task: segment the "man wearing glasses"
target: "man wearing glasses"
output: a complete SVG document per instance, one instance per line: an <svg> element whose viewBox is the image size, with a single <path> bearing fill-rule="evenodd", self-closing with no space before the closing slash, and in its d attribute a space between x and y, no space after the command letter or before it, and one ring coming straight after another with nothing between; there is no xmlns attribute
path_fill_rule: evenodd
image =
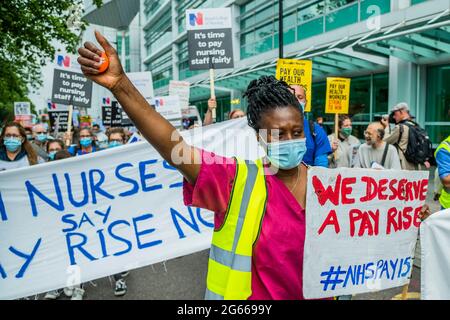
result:
<svg viewBox="0 0 450 320"><path fill-rule="evenodd" d="M383 141L385 131L383 125L377 121L369 125L364 133L366 143L360 146L358 153L358 158L355 167L365 168L386 169L390 169L401 170L400 160L397 151L395 147Z"/></svg>

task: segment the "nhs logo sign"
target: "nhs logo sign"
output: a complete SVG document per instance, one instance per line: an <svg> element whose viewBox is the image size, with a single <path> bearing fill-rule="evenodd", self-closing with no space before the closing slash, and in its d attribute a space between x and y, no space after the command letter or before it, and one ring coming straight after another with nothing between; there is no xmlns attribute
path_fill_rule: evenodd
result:
<svg viewBox="0 0 450 320"><path fill-rule="evenodd" d="M228 6L223 8L199 9L190 9L186 10L186 31L195 30L218 29L231 28L231 10Z"/></svg>
<svg viewBox="0 0 450 320"><path fill-rule="evenodd" d="M202 26L203 24L203 13L199 12L197 14L193 13L189 14L189 24L194 27L198 25L198 26Z"/></svg>

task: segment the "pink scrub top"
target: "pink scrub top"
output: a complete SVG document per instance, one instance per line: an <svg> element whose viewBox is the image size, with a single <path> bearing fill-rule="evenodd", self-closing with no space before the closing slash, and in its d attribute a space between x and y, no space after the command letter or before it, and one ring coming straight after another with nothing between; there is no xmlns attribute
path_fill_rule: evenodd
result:
<svg viewBox="0 0 450 320"><path fill-rule="evenodd" d="M280 179L273 175L266 175L268 194L267 203L260 236L254 248L252 259L252 294L248 300L293 300L304 299L302 289L303 258L305 235L305 211ZM236 172L236 163L234 159L222 157L206 151L201 151L203 159L199 175L194 186L184 180L183 187L184 201L185 205L193 206L207 209L215 212L214 224L216 229L222 225L227 208Z"/></svg>

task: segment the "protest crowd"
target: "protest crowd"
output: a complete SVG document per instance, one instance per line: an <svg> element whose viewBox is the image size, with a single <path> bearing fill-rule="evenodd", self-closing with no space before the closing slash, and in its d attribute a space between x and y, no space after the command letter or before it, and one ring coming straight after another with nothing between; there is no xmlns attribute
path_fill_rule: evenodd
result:
<svg viewBox="0 0 450 320"><path fill-rule="evenodd" d="M249 83L245 95L248 105L246 110L234 109L227 117L231 120L246 118L266 156L254 162L220 156L208 150L191 146L179 135L172 136L178 130L154 110L127 79L114 49L100 33L95 33L100 47L88 42L80 49L78 61L85 76L112 92L135 126L128 128L109 126L94 122L71 127L65 132L57 132L47 123L39 123L25 128L16 122L5 122L1 125L0 146L0 172L62 161L125 146L138 140L147 140L170 166L183 175L183 193L185 205L214 211L214 227L206 283L206 299L304 299L302 272L306 225L305 218L312 213L306 211L307 203L308 170L318 167L340 170L346 167L350 173L352 168L384 170L429 171L435 167L433 187L435 198L442 210L450 208L450 135L434 151L426 131L415 122L407 104L403 102L391 106L390 113L366 127L362 141L355 136L352 127L352 115L340 114L334 132L323 126L323 119L310 120L305 111L309 103L305 88L299 85L291 85L272 76L263 76ZM71 287L62 288L45 293L45 299L58 299L63 293L74 300L82 300L89 283L82 283ZM110 277L115 296L124 296L127 292L126 278L129 272L125 270ZM202 127L214 126L213 113L217 105L215 97L211 97ZM99 60L103 50L109 58L109 68L103 73L99 72ZM418 215L422 221L434 213L425 204ZM186 121L181 131L195 130L199 125ZM180 156L187 161L176 161L173 156L175 147L181 149ZM351 295L336 295L332 299L352 299Z"/></svg>

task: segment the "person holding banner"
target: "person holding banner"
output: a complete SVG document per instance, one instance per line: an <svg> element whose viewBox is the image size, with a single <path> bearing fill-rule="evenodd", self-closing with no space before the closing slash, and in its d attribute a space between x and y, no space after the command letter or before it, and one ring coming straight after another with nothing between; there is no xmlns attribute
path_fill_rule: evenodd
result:
<svg viewBox="0 0 450 320"><path fill-rule="evenodd" d="M304 127L306 140L307 150L304 160L308 165L315 166L328 167L328 155L332 152L331 147L326 134L324 128L319 125L312 120L304 119ZM308 102L306 98L306 92L305 88L299 85L291 85L291 87L295 96L299 102L302 110L305 110Z"/></svg>
<svg viewBox="0 0 450 320"><path fill-rule="evenodd" d="M78 156L98 151L97 145L95 141L94 135L91 129L85 127L85 128L80 129L79 134L79 140L78 145L74 146L71 145L68 149L71 154L74 155Z"/></svg>
<svg viewBox="0 0 450 320"><path fill-rule="evenodd" d="M103 73L99 73L101 50L88 41L78 51L80 55L78 61L85 76L112 91L127 114L144 136L170 165L178 169L185 179L183 184L185 204L205 208L215 212L215 224L208 269L206 299L303 299L302 283L303 253L305 237L305 214L307 167L302 161L306 151L303 115L299 103L286 83L267 76L251 81L245 95L248 100L248 123L256 132L257 138L267 150L267 157L254 162L231 158L224 158L187 144L172 125L151 107L126 76L115 50L100 33L95 32L97 40L106 52L110 62L109 68Z"/></svg>
<svg viewBox="0 0 450 320"><path fill-rule="evenodd" d="M355 161L358 149L361 144L359 140L355 136L351 135L352 131L352 122L349 116L345 115L341 115L339 119L338 124L339 131L337 139L334 133L328 136L329 141L332 146L332 150L337 153L337 161L333 154L327 157L330 163L329 167L332 168L345 167L350 168L355 166Z"/></svg>
<svg viewBox="0 0 450 320"><path fill-rule="evenodd" d="M44 161L40 159L31 144L27 139L26 133L24 129L20 124L13 122L9 122L4 127L0 136L0 171L19 168L37 164Z"/></svg>
<svg viewBox="0 0 450 320"><path fill-rule="evenodd" d="M108 149L109 148L111 148L120 146L126 143L126 141L127 141L125 132L123 128L110 128L107 132Z"/></svg>
<svg viewBox="0 0 450 320"><path fill-rule="evenodd" d="M43 124L37 124L32 128L33 134L33 140L32 145L34 149L39 156L46 161L48 161L48 156L46 151L46 147L48 136L47 131Z"/></svg>
<svg viewBox="0 0 450 320"><path fill-rule="evenodd" d="M47 152L49 159L49 161L54 161L56 153L62 150L65 150L65 145L63 141L59 139L54 139L56 140L52 140L47 143Z"/></svg>

